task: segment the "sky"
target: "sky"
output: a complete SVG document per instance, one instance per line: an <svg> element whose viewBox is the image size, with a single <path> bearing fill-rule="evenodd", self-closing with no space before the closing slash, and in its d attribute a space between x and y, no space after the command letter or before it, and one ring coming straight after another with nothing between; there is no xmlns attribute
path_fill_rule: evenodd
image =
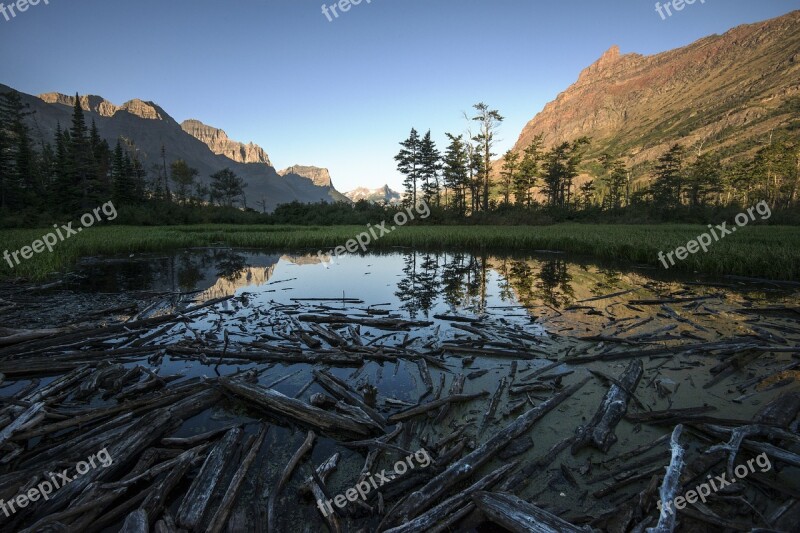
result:
<svg viewBox="0 0 800 533"><path fill-rule="evenodd" d="M262 145L278 170L295 164L329 167L335 187L342 192L361 186L376 188L386 183L400 191L402 181L393 158L412 127L422 132L430 129L441 150L446 146L445 132L462 134L470 124L464 117L477 102L485 102L506 117L499 134L498 155L514 145L524 125L550 101L576 81L580 72L614 44L624 53L653 54L689 44L702 37L800 9L800 0L698 0L662 20L651 0L368 0L332 14L333 0L43 0L6 20L0 11L0 82L26 93L97 94L118 105L134 98L155 102L179 122L191 118L225 130L231 139Z"/></svg>

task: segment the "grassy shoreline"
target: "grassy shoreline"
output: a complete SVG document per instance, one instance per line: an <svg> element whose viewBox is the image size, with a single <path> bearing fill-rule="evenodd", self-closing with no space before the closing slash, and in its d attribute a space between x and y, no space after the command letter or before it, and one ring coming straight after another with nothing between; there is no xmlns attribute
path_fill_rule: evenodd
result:
<svg viewBox="0 0 800 533"><path fill-rule="evenodd" d="M400 228L370 244L370 249L385 249L399 246L426 249L450 249L529 252L542 249L557 250L601 259L663 267L658 258L658 252L668 253L708 230L706 226L682 224L652 225L597 225L568 223L549 226L412 226ZM96 226L57 244L52 253L45 251L11 269L6 260L0 258L0 278L22 277L39 280L70 267L81 257L160 251L221 244L234 247L271 249L289 252L304 248L319 248L326 253L366 230L364 226L309 227L285 226L196 225L153 227L125 226ZM788 226L759 226L753 225L712 244L707 253L699 252L676 264L669 270L717 275L737 275L782 280L800 280L800 228ZM47 234L49 229L22 229L0 231L0 252L18 250Z"/></svg>

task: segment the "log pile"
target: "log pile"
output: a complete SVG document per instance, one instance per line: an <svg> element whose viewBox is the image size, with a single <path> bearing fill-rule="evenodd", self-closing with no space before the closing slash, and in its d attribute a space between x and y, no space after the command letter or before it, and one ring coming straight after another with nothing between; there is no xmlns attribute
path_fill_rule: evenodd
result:
<svg viewBox="0 0 800 533"><path fill-rule="evenodd" d="M363 307L363 300L300 300L256 306L244 295L176 306L168 313L133 312L127 320L109 321L107 315L132 310L128 305L87 316L87 321L39 329L0 328L0 497L6 503L104 448L114 463L87 471L48 496L0 518L4 530L240 531L294 531L303 518L313 530L394 532L464 530L489 522L511 531L672 531L690 527L789 530L800 515L800 488L788 481L800 464L800 394L793 376L800 355L798 317L777 306L740 308L747 334L728 336L714 332L705 313L723 297L685 292L633 299L628 290L588 299L549 318L550 334L534 333L496 313L435 315L434 321L410 319L390 310ZM772 468L755 470L735 485L670 514L659 503L674 500L714 475L736 476L736 467L764 453ZM318 506L424 448L431 464L393 477L366 496L328 513ZM766 399L757 414L718 415L719 406L704 403L671 405L681 386L673 378L682 370L698 391L708 390L744 405L751 397ZM568 324L582 333L565 336ZM401 386L384 385L402 377ZM616 316L622 306L631 316Z"/></svg>

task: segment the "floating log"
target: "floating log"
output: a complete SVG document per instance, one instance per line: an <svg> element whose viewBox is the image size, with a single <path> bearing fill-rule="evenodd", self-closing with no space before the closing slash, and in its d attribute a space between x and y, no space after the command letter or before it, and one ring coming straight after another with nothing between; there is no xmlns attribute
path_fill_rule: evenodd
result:
<svg viewBox="0 0 800 533"><path fill-rule="evenodd" d="M220 383L231 392L248 400L265 410L283 415L309 426L317 428L326 433L339 433L344 432L362 436L370 435L371 431L364 425L346 417L325 411L279 393L273 390L267 389L231 378L221 378Z"/></svg>
<svg viewBox="0 0 800 533"><path fill-rule="evenodd" d="M472 495L472 499L478 508L482 512L492 521L513 533L581 533L592 532L591 528L586 527L580 528L564 520L553 514L523 500L511 494L503 493L478 492Z"/></svg>
<svg viewBox="0 0 800 533"><path fill-rule="evenodd" d="M402 421L438 408L444 405L448 405L454 403L465 402L489 395L487 391L471 394L463 394L453 395L426 403L396 414L389 416L388 423L394 423Z"/></svg>
<svg viewBox="0 0 800 533"><path fill-rule="evenodd" d="M198 530L206 512L215 489L226 469L230 466L230 462L235 456L234 450L242 436L242 430L238 427L229 430L208 455L198 474L192 482L181 503L176 516L177 525L188 530Z"/></svg>
<svg viewBox="0 0 800 533"><path fill-rule="evenodd" d="M668 511L668 504L674 501L681 489L680 477L684 466L684 457L685 451L679 442L683 428L683 425L677 425L673 431L670 442L671 454L671 460L659 492L661 504L658 524L655 527L646 529L646 533L672 533L675 529L677 513L675 509Z"/></svg>
<svg viewBox="0 0 800 533"><path fill-rule="evenodd" d="M576 441L572 446L571 451L573 455L585 446L590 445L606 453L617 440L614 429L627 411L627 405L643 374L643 366L641 361L632 361L618 381L624 386L612 385L609 389L595 415L587 425L579 427L576 432Z"/></svg>
<svg viewBox="0 0 800 533"><path fill-rule="evenodd" d="M207 531L210 533L220 533L225 525L235 500L240 490L242 484L252 464L256 458L263 444L268 430L268 426L262 424L261 428L251 445L239 468L234 475L224 495L222 500L210 522Z"/></svg>
<svg viewBox="0 0 800 533"><path fill-rule="evenodd" d="M272 533L276 531L275 527L276 523L275 503L283 487L289 480L302 457L312 449L316 436L313 431L309 431L304 441L295 453L284 470L275 488L271 491L268 503L268 533Z"/></svg>
<svg viewBox="0 0 800 533"><path fill-rule="evenodd" d="M419 515L431 506L441 495L472 474L499 451L507 446L511 440L520 436L531 428L537 421L579 390L588 382L590 378L586 378L580 382L568 387L563 391L524 414L505 428L492 436L489 440L461 459L449 465L447 469L432 479L423 487L413 493L395 507L392 512L393 519L391 525L408 521Z"/></svg>

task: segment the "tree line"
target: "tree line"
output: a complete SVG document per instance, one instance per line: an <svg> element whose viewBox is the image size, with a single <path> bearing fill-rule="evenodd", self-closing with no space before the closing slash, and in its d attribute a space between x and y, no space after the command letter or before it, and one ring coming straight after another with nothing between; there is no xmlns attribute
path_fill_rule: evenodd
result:
<svg viewBox="0 0 800 533"><path fill-rule="evenodd" d="M508 150L499 161L493 174L491 163L499 126L504 120L501 114L483 103L474 105L475 114L469 120L478 124L478 132L457 135L447 132L448 145L441 155L429 131L422 137L414 127L395 158L399 172L404 176L405 203L415 203L421 199L454 215L475 217L481 213L514 210L558 210L564 212L620 213L626 210L655 210L674 217L678 213L714 207L747 206L766 200L775 210L797 207L800 181L800 143L786 132L771 135L766 145L751 151L751 156L727 162L719 151L699 149L695 151L676 143L655 161L641 163L632 169L625 163L627 154L606 152L589 161L587 154L592 142L590 137L583 137L545 149L543 135L536 136L523 150Z"/></svg>
<svg viewBox="0 0 800 533"><path fill-rule="evenodd" d="M64 128L58 123L52 144L43 140L37 145L31 137L29 119L33 114L23 102L17 91L0 94L0 214L27 212L55 214L77 214L112 199L117 206L161 206L165 203L183 206L215 206L231 207L240 201L244 204L245 181L228 168L210 175L208 185L198 179L199 172L182 159L167 164L166 147L162 145L158 160L147 168L133 140L119 138L112 149L107 141L101 138L94 120L88 125L77 93L70 124Z"/></svg>

